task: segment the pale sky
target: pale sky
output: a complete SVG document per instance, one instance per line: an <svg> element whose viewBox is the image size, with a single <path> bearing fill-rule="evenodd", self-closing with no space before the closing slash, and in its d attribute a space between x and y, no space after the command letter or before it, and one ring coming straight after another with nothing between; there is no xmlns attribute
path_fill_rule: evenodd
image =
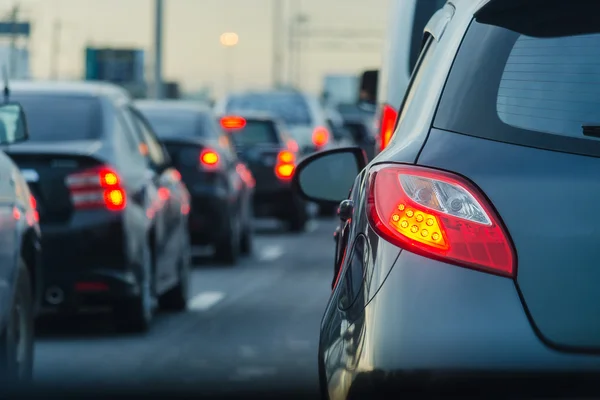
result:
<svg viewBox="0 0 600 400"><path fill-rule="evenodd" d="M216 95L221 95L225 87L227 51L234 50L229 54L232 65L233 82L229 85L235 90L266 86L271 83L272 31L271 0L165 0L164 75L166 79L177 80L190 89L211 85ZM30 44L33 77L44 79L50 77L53 23L60 17L63 26L60 44L59 70L61 79L82 77L85 45L139 47L147 50L147 78L152 78L153 0L22 0L21 20L29 19L34 26ZM386 31L388 0L281 0L287 5L292 2L310 16L310 25L315 29L345 29ZM371 49L340 52L323 49L316 41L310 43L314 50L304 52L302 84L304 88L314 93L319 92L322 76L326 73L356 73L379 65L382 42L381 37L363 41ZM239 34L239 45L232 49L223 48L219 42L220 35L228 30ZM7 14L15 0L0 0L2 12Z"/></svg>

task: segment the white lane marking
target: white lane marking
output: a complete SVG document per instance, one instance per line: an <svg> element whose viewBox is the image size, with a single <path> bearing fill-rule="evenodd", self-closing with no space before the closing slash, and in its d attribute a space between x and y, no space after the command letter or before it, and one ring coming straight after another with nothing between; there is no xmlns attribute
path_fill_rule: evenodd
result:
<svg viewBox="0 0 600 400"><path fill-rule="evenodd" d="M187 307L191 310L196 310L205 311L209 309L215 305L225 297L225 293L221 292L201 292L190 300Z"/></svg>
<svg viewBox="0 0 600 400"><path fill-rule="evenodd" d="M272 261L278 258L282 255L283 255L283 250L280 246L274 245L270 246L266 246L262 248L258 256L258 260L263 262L268 261Z"/></svg>
<svg viewBox="0 0 600 400"><path fill-rule="evenodd" d="M310 220L307 224L306 228L306 232L311 233L317 230L319 226L319 224L318 222L314 220Z"/></svg>

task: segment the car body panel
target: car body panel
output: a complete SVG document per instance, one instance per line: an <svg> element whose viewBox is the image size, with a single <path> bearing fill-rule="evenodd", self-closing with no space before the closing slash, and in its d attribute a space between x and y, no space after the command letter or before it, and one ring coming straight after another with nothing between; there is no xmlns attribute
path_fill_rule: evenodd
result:
<svg viewBox="0 0 600 400"><path fill-rule="evenodd" d="M336 262L340 271L321 323L319 350L319 370L322 394L329 399L353 398L359 393L366 397L399 384L422 383L428 386L447 381L456 383L460 378L472 385L489 378L500 379L500 389L514 383L511 379L543 378L538 383L548 389L559 374L572 373L573 379L600 373L600 357L594 348L599 336L597 293L593 290L596 274L588 261L599 257L592 242L597 223L595 216L586 216L593 207L594 172L600 159L496 142L432 128L435 112L456 54L475 11L489 1L453 0L433 16L428 26L433 37L424 69L413 76L419 83L406 92L392 141L357 177L349 196L354 206L351 220L341 223L337 233ZM472 181L482 189L505 223L517 248L517 278L512 279L453 265L411 253L384 240L373 231L367 217L365 191L369 169L382 163L416 164L454 172ZM561 229L553 225L555 213L566 204L573 204L569 216L583 221L580 229L572 228L561 243ZM522 271L519 267L526 262L530 270ZM548 194L551 198L540 200L540 193ZM589 348L571 346L576 342ZM580 249L573 255L568 248ZM549 272L547 266L559 266Z"/></svg>

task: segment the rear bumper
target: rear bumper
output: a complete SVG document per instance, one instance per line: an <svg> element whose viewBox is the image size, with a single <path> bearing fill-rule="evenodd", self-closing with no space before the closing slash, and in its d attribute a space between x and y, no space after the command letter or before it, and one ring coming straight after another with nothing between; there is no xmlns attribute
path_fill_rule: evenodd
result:
<svg viewBox="0 0 600 400"><path fill-rule="evenodd" d="M75 213L67 224L45 224L41 225L42 235L42 254L44 282L43 299L43 308L63 309L68 308L75 309L82 306L91 306L108 305L115 299L133 295L139 290L126 250L126 240L123 214L118 214L103 210ZM53 304L48 301L47 294L50 289L60 289L63 300ZM78 288L78 284L84 283L104 286L104 288Z"/></svg>
<svg viewBox="0 0 600 400"><path fill-rule="evenodd" d="M339 329L343 334L341 339L322 342L324 371L328 379L330 396L341 392L347 394L354 390L367 391L393 390L405 386L453 388L457 385L464 389L483 389L482 382L497 383L499 388L519 390L528 385L532 391L546 388L535 384L540 382L559 383L557 376L583 385L592 375L596 380L600 377L600 356L561 352L549 347L538 337L527 316L513 280L449 265L402 251L388 275L389 266L377 270L370 279L375 286L364 291L374 297L363 311L357 310L342 315L356 315L346 328ZM379 240L377 254L378 259L394 260L388 257L399 252L389 244ZM322 334L334 327L323 325ZM366 304L360 295L356 303Z"/></svg>

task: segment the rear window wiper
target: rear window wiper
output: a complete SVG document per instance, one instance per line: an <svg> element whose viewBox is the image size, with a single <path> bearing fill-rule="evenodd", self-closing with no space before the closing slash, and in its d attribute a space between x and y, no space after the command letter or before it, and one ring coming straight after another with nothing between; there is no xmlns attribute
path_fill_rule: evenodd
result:
<svg viewBox="0 0 600 400"><path fill-rule="evenodd" d="M600 125L582 125L582 129L584 137L585 136L589 136L596 137L600 138Z"/></svg>

